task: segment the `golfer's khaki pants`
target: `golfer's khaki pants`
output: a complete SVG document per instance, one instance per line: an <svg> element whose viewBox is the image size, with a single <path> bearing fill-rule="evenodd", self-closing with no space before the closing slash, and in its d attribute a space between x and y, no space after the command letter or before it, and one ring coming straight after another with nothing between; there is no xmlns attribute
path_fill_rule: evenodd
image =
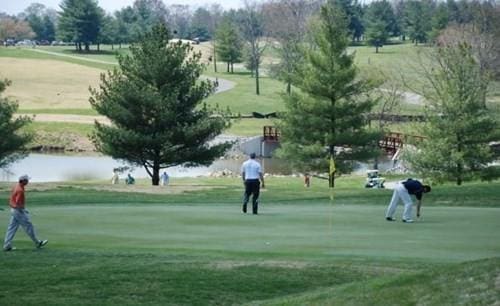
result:
<svg viewBox="0 0 500 306"><path fill-rule="evenodd" d="M412 219L412 209L413 203L411 198L407 190L402 183L397 183L394 190L391 200L386 212L386 217L393 217L396 210L398 204L400 200L404 202L403 220L408 220Z"/></svg>
<svg viewBox="0 0 500 306"><path fill-rule="evenodd" d="M11 216L10 220L5 237L4 244L4 248L10 247L13 239L16 233L19 226L21 225L27 234L33 241L36 245L39 241L36 237L34 227L31 222L29 214L27 210L18 208L11 208Z"/></svg>

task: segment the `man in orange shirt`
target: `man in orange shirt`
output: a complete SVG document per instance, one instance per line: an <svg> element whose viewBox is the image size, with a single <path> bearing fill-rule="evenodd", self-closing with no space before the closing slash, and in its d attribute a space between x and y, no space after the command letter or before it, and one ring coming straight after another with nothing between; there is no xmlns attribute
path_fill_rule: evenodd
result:
<svg viewBox="0 0 500 306"><path fill-rule="evenodd" d="M36 238L35 231L30 219L28 211L25 208L25 187L28 183L30 178L26 175L19 177L19 182L15 186L12 191L9 203L11 211L11 218L6 233L3 247L4 251L10 251L14 249L11 243L20 224L23 227L25 231L35 244L37 248L41 248L48 243L48 240L40 240Z"/></svg>

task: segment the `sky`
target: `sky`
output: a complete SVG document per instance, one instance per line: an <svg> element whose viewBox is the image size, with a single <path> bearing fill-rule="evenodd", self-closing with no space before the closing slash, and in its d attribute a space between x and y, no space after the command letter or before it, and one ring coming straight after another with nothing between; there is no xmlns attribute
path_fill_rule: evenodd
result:
<svg viewBox="0 0 500 306"><path fill-rule="evenodd" d="M62 0L1 0L0 11L12 15L16 15L21 12L32 3L41 3L47 7L59 10L59 5ZM167 5L178 4L189 5L192 7L196 7L214 3L217 3L226 9L237 8L242 7L242 0L162 0ZM132 4L135 0L98 0L99 6L110 13Z"/></svg>

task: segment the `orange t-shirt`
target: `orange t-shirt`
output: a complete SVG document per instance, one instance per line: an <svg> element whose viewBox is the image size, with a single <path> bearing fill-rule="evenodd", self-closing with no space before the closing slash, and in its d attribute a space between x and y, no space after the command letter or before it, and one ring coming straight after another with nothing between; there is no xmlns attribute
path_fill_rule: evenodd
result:
<svg viewBox="0 0 500 306"><path fill-rule="evenodd" d="M9 204L13 208L24 208L25 204L25 193L24 186L20 183L19 183L15 185L15 186L12 190L12 191Z"/></svg>

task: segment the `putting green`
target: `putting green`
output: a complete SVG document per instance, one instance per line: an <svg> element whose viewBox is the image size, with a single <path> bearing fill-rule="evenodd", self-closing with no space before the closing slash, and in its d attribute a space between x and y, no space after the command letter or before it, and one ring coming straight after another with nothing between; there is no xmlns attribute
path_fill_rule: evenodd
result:
<svg viewBox="0 0 500 306"><path fill-rule="evenodd" d="M241 214L239 205L169 205L95 206L31 207L32 218L40 237L51 240L48 249L91 250L95 251L173 253L193 255L204 255L228 258L236 257L328 260L334 257L387 260L409 259L439 262L453 262L500 256L498 240L500 208L424 207L424 220L411 224L384 221L384 207L372 205L314 205L280 204L262 205L261 215ZM24 233L18 232L14 244L20 249L33 247ZM1 212L0 223L6 225L8 221L8 212ZM401 214L401 206L396 213Z"/></svg>

